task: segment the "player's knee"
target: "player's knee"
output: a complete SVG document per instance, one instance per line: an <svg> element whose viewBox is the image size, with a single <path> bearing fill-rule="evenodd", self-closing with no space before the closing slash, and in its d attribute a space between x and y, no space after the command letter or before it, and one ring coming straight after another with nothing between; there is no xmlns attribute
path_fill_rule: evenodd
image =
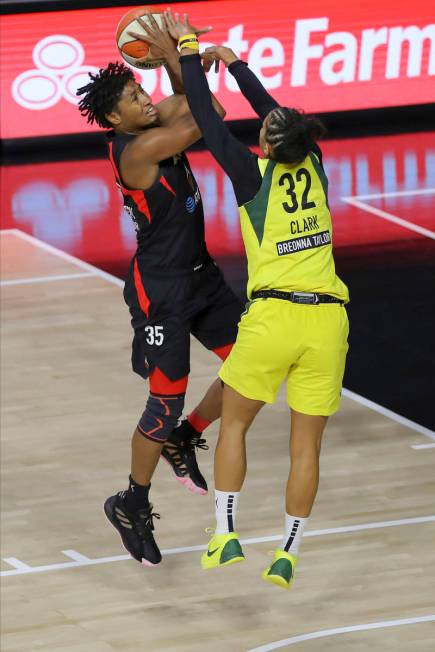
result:
<svg viewBox="0 0 435 652"><path fill-rule="evenodd" d="M168 438L182 414L186 394L163 396L150 394L147 403L146 408L141 417L138 424L138 431L146 438L159 443L164 443Z"/></svg>

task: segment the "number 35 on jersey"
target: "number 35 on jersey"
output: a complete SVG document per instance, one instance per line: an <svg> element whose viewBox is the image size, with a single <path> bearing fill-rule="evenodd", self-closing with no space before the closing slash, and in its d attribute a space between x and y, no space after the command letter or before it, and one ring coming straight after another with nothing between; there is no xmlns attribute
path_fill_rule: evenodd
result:
<svg viewBox="0 0 435 652"><path fill-rule="evenodd" d="M164 339L163 326L147 326L144 328L146 335L146 340L148 344L156 346L162 346Z"/></svg>

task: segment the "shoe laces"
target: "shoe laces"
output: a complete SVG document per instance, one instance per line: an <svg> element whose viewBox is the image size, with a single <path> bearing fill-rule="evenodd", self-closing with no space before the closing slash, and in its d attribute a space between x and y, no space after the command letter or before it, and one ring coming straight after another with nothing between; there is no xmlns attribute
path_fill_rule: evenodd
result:
<svg viewBox="0 0 435 652"><path fill-rule="evenodd" d="M186 447L193 451L195 447L204 450L209 450L209 447L206 443L206 438L201 438L199 434L198 436L193 437L188 441L186 443Z"/></svg>
<svg viewBox="0 0 435 652"><path fill-rule="evenodd" d="M160 514L152 512L153 506L151 503L148 507L137 511L134 516L135 516L135 526L137 531L139 535L143 536L154 530L154 524L153 519L161 520L159 519L161 518Z"/></svg>

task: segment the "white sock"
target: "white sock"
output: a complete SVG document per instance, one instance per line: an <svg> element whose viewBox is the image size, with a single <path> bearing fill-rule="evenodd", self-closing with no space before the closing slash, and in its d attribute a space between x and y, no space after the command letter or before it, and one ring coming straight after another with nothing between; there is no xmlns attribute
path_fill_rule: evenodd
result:
<svg viewBox="0 0 435 652"><path fill-rule="evenodd" d="M304 529L308 520L308 518L295 517L286 513L285 518L285 528L282 546L282 549L292 555L297 556L301 539L302 539Z"/></svg>
<svg viewBox="0 0 435 652"><path fill-rule="evenodd" d="M240 492L226 492L215 490L216 518L216 525L215 534L226 534L235 530L235 520Z"/></svg>

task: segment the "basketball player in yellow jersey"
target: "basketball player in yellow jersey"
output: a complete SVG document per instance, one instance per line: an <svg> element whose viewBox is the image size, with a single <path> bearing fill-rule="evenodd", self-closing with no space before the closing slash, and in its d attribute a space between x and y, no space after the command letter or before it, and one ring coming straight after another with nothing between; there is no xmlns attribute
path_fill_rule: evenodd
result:
<svg viewBox="0 0 435 652"><path fill-rule="evenodd" d="M224 385L221 425L215 456L216 530L202 558L202 568L213 568L243 561L244 557L235 528L237 503L246 472L245 435L255 416L265 403L274 403L280 385L286 379L288 401L291 411L290 447L291 467L287 485L285 527L282 546L276 550L273 562L262 574L267 581L289 589L294 575L300 541L314 502L318 486L321 439L328 417L338 409L347 348L348 322L344 305L348 300L348 289L336 275L332 251L332 228L327 196L327 180L323 169L321 151L315 141L322 133L321 123L293 109L279 107L244 63L229 48L215 47L206 50L205 63L208 68L214 60L222 60L263 122L259 139L264 158L260 159L234 137L212 107L208 85L198 54L197 38L179 21L169 17L169 27L179 40L184 87L191 111L208 147L232 181L240 211L242 232L248 260L248 306L239 324L237 340L219 373Z"/></svg>
<svg viewBox="0 0 435 652"><path fill-rule="evenodd" d="M274 403L281 382L287 380L287 397L291 412L290 445L291 467L287 485L285 525L282 546L276 550L273 562L262 574L266 581L289 589L294 575L300 541L314 502L318 486L320 445L328 417L338 409L347 350L348 322L344 304L349 300L347 288L336 275L332 251L332 224L328 205L327 180L322 164L322 153L315 141L322 133L321 123L293 109L280 107L243 62L228 47L207 48L204 60L207 68L216 60L222 60L234 76L241 90L263 122L260 134L260 145L264 158L260 159L234 137L212 107L208 85L198 52L198 39L178 20L167 14L168 28L179 43L184 86L190 109L209 149L231 179L240 211L241 226L248 260L248 307L240 322L236 343L219 373L224 385L221 425L215 456L216 530L201 561L203 568L214 568L243 561L244 557L235 528L237 503L246 473L245 434L264 403Z"/></svg>

